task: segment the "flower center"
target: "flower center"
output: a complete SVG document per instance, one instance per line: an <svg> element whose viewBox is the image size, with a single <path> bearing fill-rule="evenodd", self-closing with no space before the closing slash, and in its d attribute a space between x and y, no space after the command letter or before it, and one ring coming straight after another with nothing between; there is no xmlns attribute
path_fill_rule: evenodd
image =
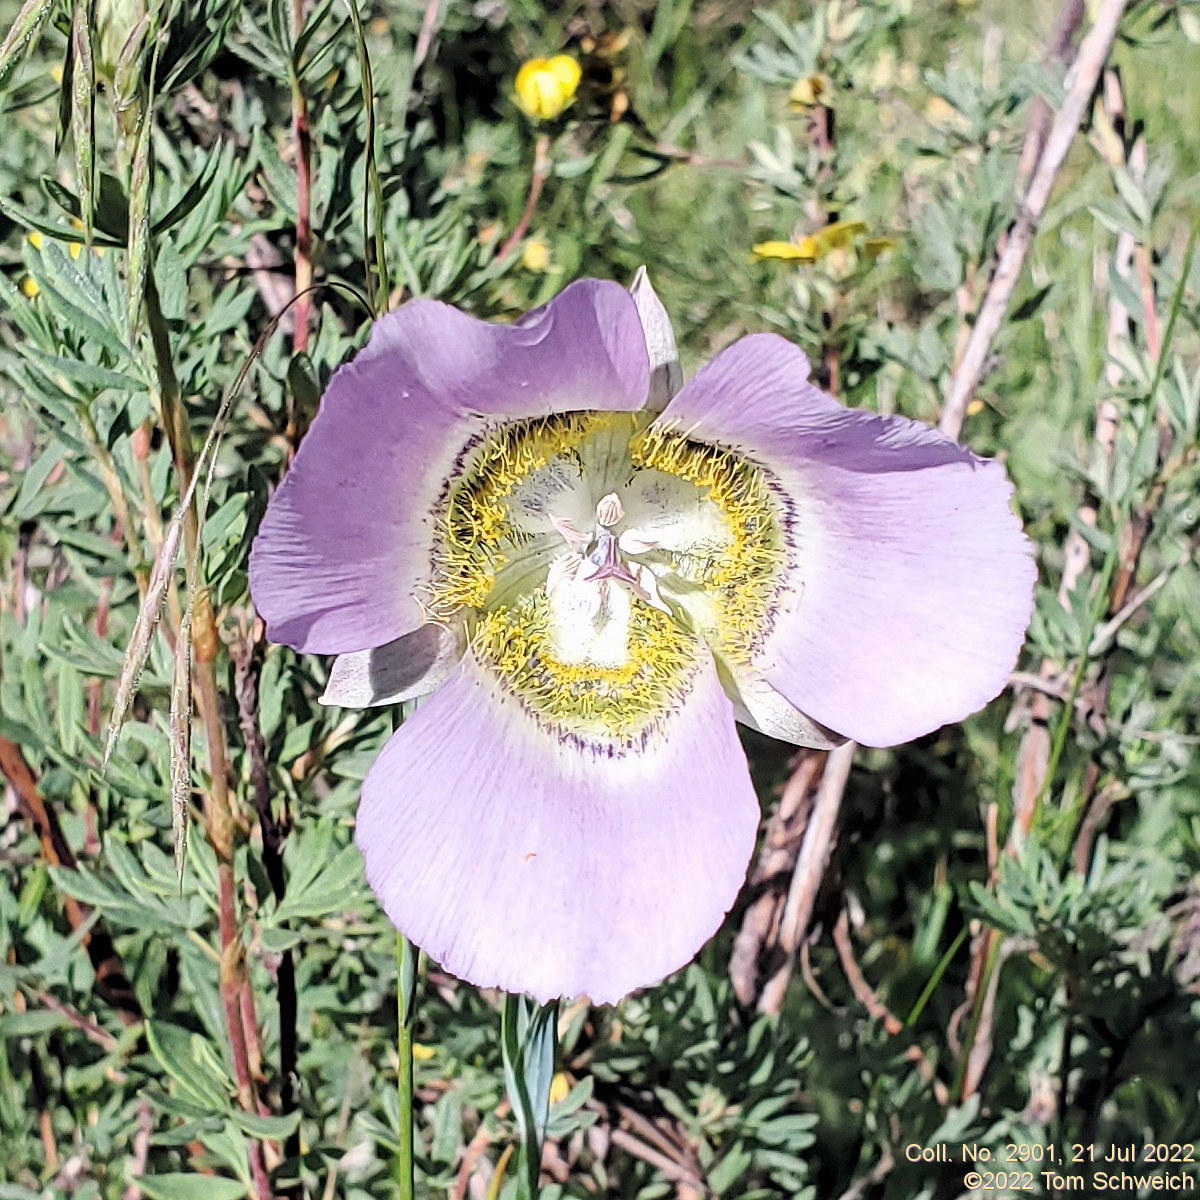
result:
<svg viewBox="0 0 1200 1200"><path fill-rule="evenodd" d="M684 697L705 641L719 655L744 661L770 626L786 553L784 536L791 518L782 492L764 469L725 449L691 441L643 414L584 412L508 424L466 447L440 505L429 611L433 620L449 620L466 610L475 654L536 714L566 733L628 740L641 736Z"/></svg>

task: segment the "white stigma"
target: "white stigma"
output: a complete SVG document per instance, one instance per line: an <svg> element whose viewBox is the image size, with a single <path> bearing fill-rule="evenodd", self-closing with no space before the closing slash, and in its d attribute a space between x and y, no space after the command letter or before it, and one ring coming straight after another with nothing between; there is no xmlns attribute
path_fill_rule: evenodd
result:
<svg viewBox="0 0 1200 1200"><path fill-rule="evenodd" d="M628 530L618 535L612 531L625 517L624 507L616 492L609 492L596 505L594 530L587 534L567 519L551 516L551 523L570 548L552 561L546 580L546 594L552 598L565 587L569 589L581 584L590 584L597 590L596 611L605 609L611 582L623 584L639 600L670 615L670 610L660 598L656 578L648 567L637 563L627 564L623 553L637 553L654 548L655 543Z"/></svg>

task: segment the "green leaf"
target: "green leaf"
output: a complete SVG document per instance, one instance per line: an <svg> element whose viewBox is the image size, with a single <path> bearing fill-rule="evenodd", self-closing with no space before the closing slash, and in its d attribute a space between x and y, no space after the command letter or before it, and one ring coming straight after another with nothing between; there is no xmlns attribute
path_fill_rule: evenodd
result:
<svg viewBox="0 0 1200 1200"><path fill-rule="evenodd" d="M155 276L163 318L173 321L181 321L186 317L188 288L186 264L170 240L166 238L159 246L155 261Z"/></svg>
<svg viewBox="0 0 1200 1200"><path fill-rule="evenodd" d="M248 1190L244 1184L237 1180L207 1175L174 1173L140 1177L138 1184L144 1194L154 1200L235 1200L248 1195Z"/></svg>
<svg viewBox="0 0 1200 1200"><path fill-rule="evenodd" d="M76 359L71 359L43 352L25 344L19 344L16 348L22 355L40 368L52 373L57 373L93 392L109 389L125 392L140 392L145 390L145 384L136 378L128 375Z"/></svg>
<svg viewBox="0 0 1200 1200"><path fill-rule="evenodd" d="M151 234L156 236L166 232L184 220L204 199L223 168L228 166L225 143L219 143L209 151L202 170L177 202L151 226ZM228 158L232 161L232 151Z"/></svg>
<svg viewBox="0 0 1200 1200"><path fill-rule="evenodd" d="M32 232L39 232L50 238L71 243L83 244L84 239L82 234L76 230L47 220L34 214L19 204L4 196L0 196L0 212L22 227ZM92 241L94 245L114 247L122 244L112 238L95 236Z"/></svg>
<svg viewBox="0 0 1200 1200"><path fill-rule="evenodd" d="M298 1127L302 1115L298 1110L287 1115L273 1116L266 1116L235 1110L232 1120L245 1133L256 1138L268 1138L282 1140L288 1136Z"/></svg>
<svg viewBox="0 0 1200 1200"><path fill-rule="evenodd" d="M197 1058L194 1044L198 1036L176 1026L163 1022L147 1021L146 1026L147 1041L155 1058L163 1069L183 1090L188 1097L211 1111L228 1115L232 1112L231 1098L225 1082L209 1063Z"/></svg>
<svg viewBox="0 0 1200 1200"><path fill-rule="evenodd" d="M38 515L44 510L48 498L43 486L48 476L63 458L65 447L56 440L52 440L26 471L12 509L12 517L18 521L24 521Z"/></svg>
<svg viewBox="0 0 1200 1200"><path fill-rule="evenodd" d="M275 912L272 922L276 924L292 920L321 918L331 913L343 911L359 892L363 876L362 857L355 846L347 846L305 886L297 888L290 882L283 901Z"/></svg>
<svg viewBox="0 0 1200 1200"><path fill-rule="evenodd" d="M0 1015L0 1039L10 1039L24 1037L35 1037L67 1027L69 1023L64 1015L56 1012L35 1009L24 1012L11 1012Z"/></svg>
<svg viewBox="0 0 1200 1200"><path fill-rule="evenodd" d="M0 87L5 83L19 62L21 55L37 36L53 7L53 0L26 0L0 47Z"/></svg>

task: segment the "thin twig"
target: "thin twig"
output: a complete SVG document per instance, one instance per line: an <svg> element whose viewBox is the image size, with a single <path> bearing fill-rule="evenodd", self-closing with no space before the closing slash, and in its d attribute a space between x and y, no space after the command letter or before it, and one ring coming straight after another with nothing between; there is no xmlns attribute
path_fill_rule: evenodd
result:
<svg viewBox="0 0 1200 1200"><path fill-rule="evenodd" d="M311 209L312 181L312 142L309 124L308 107L301 77L301 65L294 57L290 64L292 115L292 133L297 189L296 241L294 254L295 274L294 287L297 298L294 311L293 352L299 354L307 351L309 333L311 298L309 291L313 277ZM286 436L292 453L301 432L293 391L288 387ZM294 42L299 39L304 27L305 13L305 0L292 0L292 34Z"/></svg>
<svg viewBox="0 0 1200 1200"><path fill-rule="evenodd" d="M783 790L778 806L768 822L763 842L748 882L748 893L752 897L744 913L730 960L730 976L739 1002L748 1008L754 1004L760 993L760 974L764 967L760 962L767 948L775 944L790 879L801 847L815 792L826 757L823 752L801 748L796 757L796 764Z"/></svg>
<svg viewBox="0 0 1200 1200"><path fill-rule="evenodd" d="M112 1006L123 1023L129 1025L140 1023L143 1018L142 1009L111 938L97 917L84 904L66 894L62 904L73 931L92 923L83 938L94 971L96 991ZM53 810L45 801L19 745L0 735L0 770L18 798L19 807L39 838L44 859L50 865L75 870L76 860Z"/></svg>
<svg viewBox="0 0 1200 1200"><path fill-rule="evenodd" d="M894 1037L903 1034L904 1025L880 1000L863 975L855 959L849 931L849 916L843 909L833 930L833 938L843 970L855 996L873 1019L880 1021L887 1033ZM937 1077L935 1069L919 1046L912 1045L905 1051L905 1058L914 1063L922 1077L928 1082L938 1103L944 1107L949 1104L949 1092L944 1083Z"/></svg>
<svg viewBox="0 0 1200 1200"><path fill-rule="evenodd" d="M891 1149L885 1145L882 1149L879 1160L872 1169L857 1180L842 1195L839 1200L857 1200L887 1177L894 1168L895 1162Z"/></svg>
<svg viewBox="0 0 1200 1200"><path fill-rule="evenodd" d="M1052 126L1028 190L1005 241L959 366L952 376L939 427L945 434L957 438L960 434L966 407L982 378L993 340L1006 314L1029 249L1061 167L1085 113L1115 39L1128 0L1103 0L1093 25L1083 41L1068 77L1067 93Z"/></svg>
<svg viewBox="0 0 1200 1200"><path fill-rule="evenodd" d="M1152 580L1132 595L1118 612L1096 629L1089 647L1089 656L1096 657L1110 648L1117 632L1135 616L1170 580L1178 570L1192 560L1195 556L1200 535L1190 538L1187 547L1177 560L1166 567Z"/></svg>
<svg viewBox="0 0 1200 1200"><path fill-rule="evenodd" d="M143 1194L138 1181L145 1172L149 1154L150 1140L154 1126L154 1111L149 1101L143 1097L139 1100L137 1110L137 1125L133 1140L131 1160L127 1170L128 1185L122 1195L122 1200L139 1200Z"/></svg>
<svg viewBox="0 0 1200 1200"><path fill-rule="evenodd" d="M199 553L199 504L191 486L196 472L196 457L191 438L191 430L172 361L170 343L152 272L146 275L145 303L158 385L159 409L171 451L179 494L193 497L184 517L185 565L189 595L195 598L192 620L194 656L193 688L209 762L209 784L203 809L204 829L217 858L218 927L220 943L219 992L224 1013L239 1105L248 1113L260 1112L250 1050L258 1044L257 1024L238 915L234 866L234 811L228 784L228 759L214 662L220 645L208 590L203 584ZM271 1200L271 1191L263 1158L263 1141L250 1138L247 1143L252 1178L258 1200Z"/></svg>
<svg viewBox="0 0 1200 1200"><path fill-rule="evenodd" d="M695 1188L703 1187L701 1179L697 1173L679 1164L677 1160L656 1150L625 1130L618 1129L611 1132L612 1143L637 1158L655 1167L664 1178L673 1182L686 1184Z"/></svg>
<svg viewBox="0 0 1200 1200"><path fill-rule="evenodd" d="M1001 250L977 318L951 376L949 391L939 424L941 431L957 440L961 432L966 406L978 385L995 336L1003 320L1035 232L1046 207L1055 180L1075 135L1114 41L1127 0L1105 0L1092 27L1083 42L1068 78L1067 95L1046 139L1044 151ZM764 991L759 1004L760 1011L777 1011L790 973L790 963L812 913L812 907L828 855L842 793L856 747L852 742L833 752L797 866L784 917L781 942L789 952L789 962ZM1064 17L1060 29L1070 24Z"/></svg>
<svg viewBox="0 0 1200 1200"><path fill-rule="evenodd" d="M61 1016L71 1025L82 1032L94 1043L100 1047L107 1053L113 1051L118 1046L118 1039L94 1021L71 1006L64 1003L42 988L31 993L41 1006Z"/></svg>
<svg viewBox="0 0 1200 1200"><path fill-rule="evenodd" d="M414 51L411 70L414 78L419 71L428 56L437 32L440 16L441 0L427 0Z"/></svg>
<svg viewBox="0 0 1200 1200"><path fill-rule="evenodd" d="M550 166L549 153L550 140L548 135L542 133L538 138L535 149L535 155L529 190L524 209L516 226L496 256L496 262L503 262L525 236L534 213L540 195L548 176Z"/></svg>
<svg viewBox="0 0 1200 1200"><path fill-rule="evenodd" d="M765 1013L776 1013L780 1011L796 953L810 922L818 891L832 850L838 814L857 744L848 742L829 753L813 805L791 882L780 925L779 944L787 960L764 987L758 1003L758 1011Z"/></svg>
<svg viewBox="0 0 1200 1200"><path fill-rule="evenodd" d="M939 428L958 438L966 407L980 381L992 342L1003 320L1037 228L1060 169L1095 90L1114 41L1127 0L1104 0L1068 74L1066 98L1048 134L1022 206L998 253L996 266L961 361L953 374ZM978 1087L991 1052L992 1024L999 969L1011 946L989 927L974 937L966 998L951 1020L952 1030L967 1011L973 1014L957 1083L961 1100L969 1098ZM1052 703L1043 690L1032 697L1030 722L1017 756L1013 819L1009 832L1009 851L1014 854L1032 826L1051 760L1050 720ZM1069 548L1060 598L1065 604L1077 578L1091 558L1086 543ZM1043 663L1041 674L1049 679L1058 673L1055 664ZM1097 441L1108 436L1103 414L1097 425ZM1084 512L1082 521L1095 525L1095 515ZM1059 29L1069 24L1066 13Z"/></svg>
<svg viewBox="0 0 1200 1200"><path fill-rule="evenodd" d="M1053 114L1051 108L1041 96L1036 96L1032 102L1027 132L1018 161L1016 181L1018 187L1023 187L1040 161L1051 126ZM1084 0L1067 0L1060 12L1055 28L1046 45L1043 62L1046 66L1069 63L1072 55L1072 41L1083 20L1086 10Z"/></svg>

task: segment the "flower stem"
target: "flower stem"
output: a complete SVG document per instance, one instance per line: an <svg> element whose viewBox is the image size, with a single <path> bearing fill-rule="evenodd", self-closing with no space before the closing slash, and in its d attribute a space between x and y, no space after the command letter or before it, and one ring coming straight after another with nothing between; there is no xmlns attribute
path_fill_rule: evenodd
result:
<svg viewBox="0 0 1200 1200"><path fill-rule="evenodd" d="M411 942L401 933L397 933L396 953L398 976L397 998L398 1020L397 1048L399 1061L398 1072L399 1115L398 1122L398 1150L396 1164L397 1193L400 1200L414 1200L413 1076L413 1035L417 974L417 952Z"/></svg>
<svg viewBox="0 0 1200 1200"><path fill-rule="evenodd" d="M554 1001L541 1007L527 997L506 994L502 1017L502 1048L506 1088L520 1133L520 1154L517 1178L516 1200L536 1200L539 1190L542 1149L549 1113L549 1095L553 1078L557 1038L558 1002Z"/></svg>

